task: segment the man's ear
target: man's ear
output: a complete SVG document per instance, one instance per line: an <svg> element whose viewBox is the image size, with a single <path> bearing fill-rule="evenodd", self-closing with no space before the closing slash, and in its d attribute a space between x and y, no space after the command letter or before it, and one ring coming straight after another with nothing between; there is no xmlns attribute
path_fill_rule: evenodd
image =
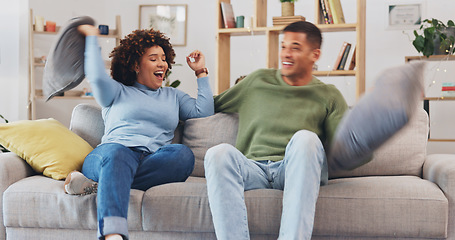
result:
<svg viewBox="0 0 455 240"><path fill-rule="evenodd" d="M318 48L316 50L315 48L312 52L313 60L315 63L318 59L319 60L321 54L321 50Z"/></svg>

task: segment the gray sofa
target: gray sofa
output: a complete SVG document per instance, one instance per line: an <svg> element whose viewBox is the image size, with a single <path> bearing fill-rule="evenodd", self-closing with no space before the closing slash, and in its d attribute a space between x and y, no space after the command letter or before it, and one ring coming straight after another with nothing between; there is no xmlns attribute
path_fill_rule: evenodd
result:
<svg viewBox="0 0 455 240"><path fill-rule="evenodd" d="M330 173L331 179L328 185L321 188L317 205L313 239L455 239L455 155L426 155L428 120L426 113L421 109L408 125L378 150L373 161L352 171ZM211 117L186 121L176 132L176 142L181 142L191 147L197 157L193 174L186 182L161 185L145 191L131 190L128 221L131 239L215 239L214 230L207 198L203 167L203 156L208 147L224 142L234 144L237 131L237 116L232 114L217 114ZM76 196L64 194L63 183L35 173L25 162L13 153L0 153L0 186L4 227L1 231L1 239L27 239L96 239L96 195ZM245 193L252 239L277 239L282 205L282 191L263 189L249 191ZM99 143L103 128L100 109L89 105L78 105L74 110L70 128L94 146Z"/></svg>

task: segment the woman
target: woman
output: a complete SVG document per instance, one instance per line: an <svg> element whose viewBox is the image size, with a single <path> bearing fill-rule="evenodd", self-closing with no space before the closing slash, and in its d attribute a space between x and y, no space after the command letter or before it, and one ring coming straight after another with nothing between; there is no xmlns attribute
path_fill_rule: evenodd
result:
<svg viewBox="0 0 455 240"><path fill-rule="evenodd" d="M176 55L168 38L158 31L150 30L137 30L127 36L111 53L112 60L111 71L112 79L106 74L97 39L98 29L90 25L82 25L77 28L86 38L85 61L85 74L90 83L95 99L102 108L102 114L105 126L105 131L101 143L86 157L81 172L71 172L65 182L65 191L70 194L88 194L98 187L98 237L108 239L128 239L127 214L130 188L145 190L151 187L165 183L185 181L193 170L194 164L194 155L188 147L180 144L171 144L179 120L208 116L213 114L213 96L209 84L204 55L198 51L194 51L186 57L189 67L196 72L198 87L198 95L197 100L174 88L162 87L163 80Z"/></svg>

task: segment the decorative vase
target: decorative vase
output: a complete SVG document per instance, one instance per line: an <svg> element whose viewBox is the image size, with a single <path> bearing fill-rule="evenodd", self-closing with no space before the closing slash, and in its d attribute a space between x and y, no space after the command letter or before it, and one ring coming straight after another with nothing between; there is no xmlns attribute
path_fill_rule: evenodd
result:
<svg viewBox="0 0 455 240"><path fill-rule="evenodd" d="M434 50L433 55L445 55L449 54L450 48L450 46L445 47L441 47L441 42L439 37L438 36L435 40L434 38ZM443 32L448 37L452 36L455 37L455 27L447 27L440 32Z"/></svg>
<svg viewBox="0 0 455 240"><path fill-rule="evenodd" d="M282 2L282 15L283 17L288 16L294 16L294 3L292 2Z"/></svg>

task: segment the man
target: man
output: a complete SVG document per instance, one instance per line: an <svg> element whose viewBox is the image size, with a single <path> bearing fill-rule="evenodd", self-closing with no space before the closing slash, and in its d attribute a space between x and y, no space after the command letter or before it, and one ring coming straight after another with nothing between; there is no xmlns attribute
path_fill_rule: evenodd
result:
<svg viewBox="0 0 455 240"><path fill-rule="evenodd" d="M205 159L205 171L207 180L208 196L217 238L221 240L228 239L240 240L249 238L247 214L244 198L244 191L263 188L283 189L283 208L280 228L279 239L311 239L316 205L320 184L326 184L328 180L326 152L339 123L347 109L347 105L341 93L332 85L326 85L312 75L313 64L320 58L322 38L320 30L311 23L302 21L290 24L283 30L284 36L281 45L281 70L263 69L253 72L232 88L215 97L215 108L217 112L239 112L239 128L236 147L226 144L217 145L208 150Z"/></svg>

